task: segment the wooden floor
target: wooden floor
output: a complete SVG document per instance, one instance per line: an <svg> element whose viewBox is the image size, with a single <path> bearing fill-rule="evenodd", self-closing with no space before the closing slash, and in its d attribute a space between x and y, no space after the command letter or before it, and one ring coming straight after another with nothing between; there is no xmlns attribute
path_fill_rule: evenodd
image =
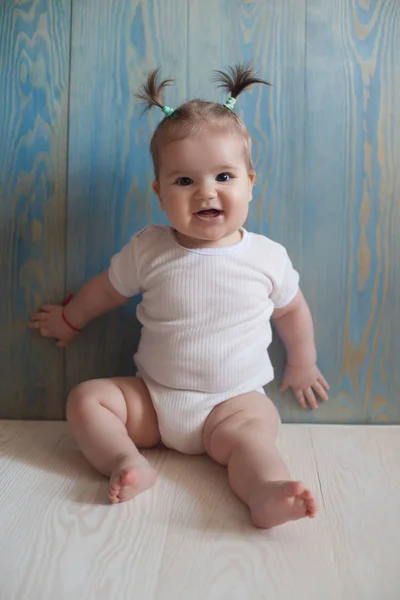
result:
<svg viewBox="0 0 400 600"><path fill-rule="evenodd" d="M400 596L400 427L282 426L281 446L295 477L304 480L316 494L320 508L318 519L294 523L266 532L252 528L246 510L229 490L225 470L204 457L187 457L161 450L145 453L159 472L159 481L155 487L133 501L114 506L106 504L107 482L93 471L80 454L65 424L3 421L0 425L0 600L7 600L264 600L398 600Z"/></svg>

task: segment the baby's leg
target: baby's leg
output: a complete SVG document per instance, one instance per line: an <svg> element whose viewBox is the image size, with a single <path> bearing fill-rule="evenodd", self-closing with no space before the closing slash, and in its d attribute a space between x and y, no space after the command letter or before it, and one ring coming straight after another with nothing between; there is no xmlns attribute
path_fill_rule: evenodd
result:
<svg viewBox="0 0 400 600"><path fill-rule="evenodd" d="M288 470L275 445L279 424L279 416L273 403L265 396L257 392L252 392L229 400L215 407L208 418L204 430L204 443L208 454L219 463L228 467L229 480L233 490L249 507L253 523L260 528L269 528L304 517L314 517L317 511L315 502L310 492L298 481L292 481Z"/></svg>
<svg viewBox="0 0 400 600"><path fill-rule="evenodd" d="M156 479L156 474L147 461L138 451L136 446L143 448L156 446L160 439L157 418L147 387L141 379L130 377L124 378L102 379L85 382L77 386L70 394L67 405L67 419L83 453L91 464L101 473L110 477L109 499L113 503L128 500L153 485Z"/></svg>

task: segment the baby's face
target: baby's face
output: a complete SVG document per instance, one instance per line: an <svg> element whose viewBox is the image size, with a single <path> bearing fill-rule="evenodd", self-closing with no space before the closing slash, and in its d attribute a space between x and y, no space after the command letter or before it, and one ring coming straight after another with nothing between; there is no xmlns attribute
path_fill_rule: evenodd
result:
<svg viewBox="0 0 400 600"><path fill-rule="evenodd" d="M160 152L159 180L153 183L153 188L160 200L161 206L175 230L181 244L188 247L214 247L234 245L240 240L239 228L244 224L248 214L248 206L252 196L254 173L249 173L245 157L244 140L236 133L228 134L209 129L198 134L165 145Z"/></svg>

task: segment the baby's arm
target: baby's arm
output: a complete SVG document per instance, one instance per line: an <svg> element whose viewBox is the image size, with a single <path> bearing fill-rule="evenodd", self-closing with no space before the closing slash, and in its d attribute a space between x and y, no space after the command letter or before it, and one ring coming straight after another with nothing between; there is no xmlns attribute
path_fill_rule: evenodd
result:
<svg viewBox="0 0 400 600"><path fill-rule="evenodd" d="M275 310L272 317L275 327L285 346L287 355L287 362L281 387L281 391L292 388L301 406L306 407L306 401L312 408L317 408L316 394L325 402L328 398L326 391L330 388L316 365L317 355L315 346L313 325L310 310L300 289L296 296L288 305L283 308Z"/></svg>
<svg viewBox="0 0 400 600"><path fill-rule="evenodd" d="M131 299L118 293L109 281L108 270L90 280L70 302L67 306L53 305L42 305L40 312L32 315L30 327L39 329L42 336L58 339L57 346L64 347L77 335L78 331L82 329L93 319L127 303Z"/></svg>
<svg viewBox="0 0 400 600"><path fill-rule="evenodd" d="M276 309L272 316L274 325L286 348L288 364L295 367L308 367L316 363L316 350L315 346L313 325L310 311L302 292L299 290L294 299L284 308Z"/></svg>
<svg viewBox="0 0 400 600"><path fill-rule="evenodd" d="M109 279L108 270L90 280L79 292L64 309L64 313L67 319L77 328L82 329L90 322L94 319L114 309L127 303L130 299L121 295L111 284Z"/></svg>

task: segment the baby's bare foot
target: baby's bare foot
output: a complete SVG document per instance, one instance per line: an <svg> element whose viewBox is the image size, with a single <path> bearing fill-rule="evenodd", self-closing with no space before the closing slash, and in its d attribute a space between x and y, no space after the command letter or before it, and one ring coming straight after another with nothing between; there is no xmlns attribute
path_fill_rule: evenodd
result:
<svg viewBox="0 0 400 600"><path fill-rule="evenodd" d="M123 457L117 464L112 473L110 478L109 499L111 503L119 503L130 499L150 488L155 482L157 477L157 473L142 456L140 461L135 457Z"/></svg>
<svg viewBox="0 0 400 600"><path fill-rule="evenodd" d="M280 525L292 520L297 520L305 517L314 518L317 512L317 508L316 503L310 491L304 488L303 483L292 481L285 481L281 482L266 482L261 491L250 505L251 515L254 525L261 528L266 529Z"/></svg>

